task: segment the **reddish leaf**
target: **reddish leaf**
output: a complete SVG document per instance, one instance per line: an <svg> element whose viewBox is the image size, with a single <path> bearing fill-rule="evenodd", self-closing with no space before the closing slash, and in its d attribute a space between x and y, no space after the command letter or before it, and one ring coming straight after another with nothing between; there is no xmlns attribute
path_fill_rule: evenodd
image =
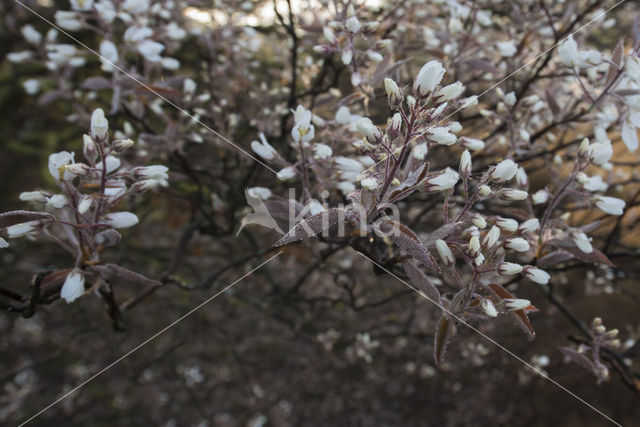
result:
<svg viewBox="0 0 640 427"><path fill-rule="evenodd" d="M412 285L422 292L433 302L441 306L441 298L440 293L436 286L432 283L422 271L410 261L405 261L403 264L405 271Z"/></svg>
<svg viewBox="0 0 640 427"><path fill-rule="evenodd" d="M461 220L460 222L453 222L445 224L440 227L431 233L424 243L425 246L428 247L432 246L436 240L440 239L444 240L452 233L457 229L459 225L464 224Z"/></svg>
<svg viewBox="0 0 640 427"><path fill-rule="evenodd" d="M615 77L618 73L621 66L624 53L624 38L621 38L615 48L612 54L611 61L617 65L610 64L607 73L605 81L605 86L610 85Z"/></svg>
<svg viewBox="0 0 640 427"><path fill-rule="evenodd" d="M556 250L545 255L538 259L537 266L541 267L551 265L562 263L570 260L574 258L572 254L566 251L562 250Z"/></svg>
<svg viewBox="0 0 640 427"><path fill-rule="evenodd" d="M561 112L561 109L556 100L553 94L550 90L546 90L545 93L547 101L547 102L552 113L556 116Z"/></svg>
<svg viewBox="0 0 640 427"><path fill-rule="evenodd" d="M96 90L111 89L112 85L111 81L109 79L102 77L90 77L86 79L81 83L81 88L91 90Z"/></svg>
<svg viewBox="0 0 640 427"><path fill-rule="evenodd" d="M412 230L400 223L390 220L383 220L374 225L375 228L390 239L397 245L403 249L426 267L439 273L441 271L435 260L427 249L418 238Z"/></svg>
<svg viewBox="0 0 640 427"><path fill-rule="evenodd" d="M442 315L436 325L434 341L434 358L435 364L438 368L444 360L446 350L451 340L457 331L453 321L444 315Z"/></svg>
<svg viewBox="0 0 640 427"><path fill-rule="evenodd" d="M28 222L36 220L45 220L54 221L55 219L52 215L47 213L41 212L27 211L21 210L17 210L0 214L0 229L2 229L14 225Z"/></svg>
<svg viewBox="0 0 640 427"><path fill-rule="evenodd" d="M284 236L273 245L277 247L282 246L287 244L314 236L328 229L345 218L345 212L343 209L333 208L312 216L301 221L297 224Z"/></svg>
<svg viewBox="0 0 640 427"><path fill-rule="evenodd" d="M531 338L535 337L535 331L532 326L528 317L527 312L538 311L534 306L529 306L524 309L520 310L515 310L510 312L512 316L516 322ZM515 298L514 296L501 286L497 284L489 284L488 287L493 294L501 299L511 299Z"/></svg>

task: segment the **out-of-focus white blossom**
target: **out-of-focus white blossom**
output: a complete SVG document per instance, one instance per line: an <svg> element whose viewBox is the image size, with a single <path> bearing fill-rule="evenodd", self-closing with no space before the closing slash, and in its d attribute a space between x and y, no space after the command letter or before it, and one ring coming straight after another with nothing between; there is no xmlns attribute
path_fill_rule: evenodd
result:
<svg viewBox="0 0 640 427"><path fill-rule="evenodd" d="M101 69L106 72L110 72L114 70L114 66L117 62L119 58L118 52L116 46L111 40L103 39L100 44L99 51L100 51L101 59L102 64Z"/></svg>
<svg viewBox="0 0 640 427"><path fill-rule="evenodd" d="M126 0L121 4L122 9L132 14L139 14L149 9L149 0Z"/></svg>
<svg viewBox="0 0 640 427"><path fill-rule="evenodd" d="M505 182L510 180L514 177L518 170L518 166L512 159L506 159L497 164L490 177L494 180L498 182Z"/></svg>
<svg viewBox="0 0 640 427"><path fill-rule="evenodd" d="M108 130L108 121L105 116L104 112L101 108L97 108L97 109L93 111L91 119L91 133L92 137L101 140L105 138Z"/></svg>
<svg viewBox="0 0 640 427"><path fill-rule="evenodd" d="M357 177L363 170L363 165L356 160L345 157L336 157L334 160L337 168L340 173L340 176L343 180L354 181Z"/></svg>
<svg viewBox="0 0 640 427"><path fill-rule="evenodd" d="M277 173L277 178L282 181L290 180L296 176L296 172L294 167L289 166L282 169Z"/></svg>
<svg viewBox="0 0 640 427"><path fill-rule="evenodd" d="M367 190L372 191L378 188L379 184L377 180L374 178L370 177L361 180L360 183L363 188Z"/></svg>
<svg viewBox="0 0 640 427"><path fill-rule="evenodd" d="M147 61L152 62L157 62L161 61L162 57L160 55L163 51L165 47L163 44L149 39L144 40L137 44L137 49L140 54L144 56Z"/></svg>
<svg viewBox="0 0 640 427"><path fill-rule="evenodd" d="M139 221L138 217L134 214L130 212L116 212L114 213L110 213L104 216L104 222L114 228L129 228L137 224Z"/></svg>
<svg viewBox="0 0 640 427"><path fill-rule="evenodd" d="M563 42L562 42L558 48L558 53L563 63L568 67L583 68L590 67L594 65L598 65L602 60L601 55L598 51L594 50L581 51L579 50L576 42L571 35Z"/></svg>
<svg viewBox="0 0 640 427"><path fill-rule="evenodd" d="M484 149L485 145L484 141L483 141L479 139L471 138L464 136L459 139L461 147L467 149L474 151L480 150Z"/></svg>
<svg viewBox="0 0 640 427"><path fill-rule="evenodd" d="M446 266L452 265L456 262L452 252L449 247L443 239L439 239L435 241L435 245L438 253L442 261Z"/></svg>
<svg viewBox="0 0 640 427"><path fill-rule="evenodd" d="M503 41L505 42L500 42L496 43L496 47L498 48L498 51L502 57L511 57L515 55L517 51L517 47L515 45L512 41Z"/></svg>
<svg viewBox="0 0 640 427"><path fill-rule="evenodd" d="M38 93L40 89L40 82L36 79L28 79L22 83L26 93L30 95L34 95Z"/></svg>
<svg viewBox="0 0 640 427"><path fill-rule="evenodd" d="M332 151L331 147L325 144L319 143L317 143L313 145L313 147L314 157L318 159L327 159L331 157L333 152Z"/></svg>
<svg viewBox="0 0 640 427"><path fill-rule="evenodd" d="M549 194L546 190L542 189L543 190L539 190L531 196L533 205L534 204L542 204L546 203L549 199Z"/></svg>
<svg viewBox="0 0 640 427"><path fill-rule="evenodd" d="M16 238L24 236L36 230L41 222L37 221L31 221L23 223L12 225L6 228L7 236L10 238Z"/></svg>
<svg viewBox="0 0 640 427"><path fill-rule="evenodd" d="M595 196L595 202L596 206L602 211L611 215L622 215L625 205L625 201L617 198L605 196Z"/></svg>
<svg viewBox="0 0 640 427"><path fill-rule="evenodd" d="M270 160L274 159L277 155L276 150L267 142L266 138L263 133L259 133L260 142L255 140L251 142L251 147L254 152L266 160Z"/></svg>
<svg viewBox="0 0 640 427"><path fill-rule="evenodd" d="M499 197L505 200L512 201L519 201L527 199L528 195L526 191L509 188L505 188L498 193Z"/></svg>
<svg viewBox="0 0 640 427"><path fill-rule="evenodd" d="M428 130L428 139L429 139L439 144L444 145L452 145L457 141L457 137L453 134L448 132L450 131L448 127L435 127Z"/></svg>
<svg viewBox="0 0 640 427"><path fill-rule="evenodd" d="M270 189L263 187L252 187L247 190L247 192L250 197L257 198L263 200L267 200L270 196L271 198L272 193Z"/></svg>
<svg viewBox="0 0 640 427"><path fill-rule="evenodd" d="M576 245L581 251L585 253L589 253L593 252L593 247L587 235L583 232L579 230L572 230L570 233L571 238Z"/></svg>
<svg viewBox="0 0 640 427"><path fill-rule="evenodd" d="M32 25L28 24L21 28L21 32L26 41L32 44L37 46L41 45L43 39L42 34L35 29Z"/></svg>

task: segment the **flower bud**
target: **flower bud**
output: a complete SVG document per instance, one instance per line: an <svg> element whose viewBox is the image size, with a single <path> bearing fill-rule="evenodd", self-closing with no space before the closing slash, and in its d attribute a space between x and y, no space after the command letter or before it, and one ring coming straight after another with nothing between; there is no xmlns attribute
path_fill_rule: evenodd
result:
<svg viewBox="0 0 640 427"><path fill-rule="evenodd" d="M532 218L524 222L519 226L519 230L524 233L529 232L533 232L537 231L540 227L540 223L538 219L536 218Z"/></svg>
<svg viewBox="0 0 640 427"><path fill-rule="evenodd" d="M383 135L381 130L376 126L372 122L369 118L363 117L356 122L356 128L360 134L366 138L370 143L374 144L379 143Z"/></svg>
<svg viewBox="0 0 640 427"><path fill-rule="evenodd" d="M496 219L496 225L505 231L514 232L518 229L518 223L516 220L508 218L498 217Z"/></svg>
<svg viewBox="0 0 640 427"><path fill-rule="evenodd" d="M531 304L530 300L524 299L518 299L508 298L503 300L505 307L511 311L520 310L524 309L530 306Z"/></svg>
<svg viewBox="0 0 640 427"><path fill-rule="evenodd" d="M84 293L84 284L85 280L84 275L79 269L75 269L70 273L68 274L63 285L61 289L60 296L63 299L68 303L72 302L79 297Z"/></svg>
<svg viewBox="0 0 640 427"><path fill-rule="evenodd" d="M498 312L493 302L489 299L485 299L487 298L481 300L480 305L482 310L487 316L492 317L497 317L498 313Z"/></svg>
<svg viewBox="0 0 640 427"><path fill-rule="evenodd" d="M593 199L597 207L604 212L613 215L622 215L625 205L625 201L617 198L604 196L597 196Z"/></svg>
<svg viewBox="0 0 640 427"><path fill-rule="evenodd" d="M453 265L455 263L455 259L450 249L444 240L440 239L435 241L435 245L438 253L443 263L447 266Z"/></svg>
<svg viewBox="0 0 640 427"><path fill-rule="evenodd" d="M30 201L44 203L47 201L47 193L46 193L42 191L31 191L29 192L24 192L20 193L19 198L22 201Z"/></svg>
<svg viewBox="0 0 640 427"><path fill-rule="evenodd" d="M528 177L526 172L523 167L519 167L517 172L516 175L516 182L519 187L523 188L527 188L529 183Z"/></svg>
<svg viewBox="0 0 640 427"><path fill-rule="evenodd" d="M524 200L528 197L528 193L526 191L508 188L506 188L499 191L498 195L501 199L509 201L519 201Z"/></svg>
<svg viewBox="0 0 640 427"><path fill-rule="evenodd" d="M96 234L95 238L95 242L99 245L107 247L116 245L121 239L121 234L117 231L113 229L108 229Z"/></svg>
<svg viewBox="0 0 640 427"><path fill-rule="evenodd" d="M395 113L392 118L387 128L387 134L392 141L396 139L400 133L401 128L402 124L402 117L400 113Z"/></svg>
<svg viewBox="0 0 640 427"><path fill-rule="evenodd" d="M117 140L113 142L112 146L114 151L118 153L120 153L124 151L134 145L134 141L130 139L120 139L122 140Z"/></svg>
<svg viewBox="0 0 640 427"><path fill-rule="evenodd" d="M477 257L480 252L480 241L478 236L472 236L470 240L469 241L467 248L467 253L472 257Z"/></svg>
<svg viewBox="0 0 640 427"><path fill-rule="evenodd" d="M507 262L503 262L498 265L498 270L499 274L504 275L513 275L517 274L521 272L523 268L521 265L515 263Z"/></svg>
<svg viewBox="0 0 640 427"><path fill-rule="evenodd" d="M489 196L493 194L493 192L489 186L485 185L480 185L477 190L479 195L483 197L485 197Z"/></svg>
<svg viewBox="0 0 640 427"><path fill-rule="evenodd" d="M530 246L528 241L524 239L519 237L511 238L505 241L505 248L518 252L526 252L530 250Z"/></svg>
<svg viewBox="0 0 640 427"><path fill-rule="evenodd" d="M83 163L72 163L74 164L69 164L65 166L65 170L75 175L82 176L88 174L91 168L87 165Z"/></svg>
<svg viewBox="0 0 640 427"><path fill-rule="evenodd" d="M467 178L471 175L472 167L472 163L471 156L468 150L466 150L462 153L461 157L459 169L460 173L462 176Z"/></svg>
<svg viewBox="0 0 640 427"><path fill-rule="evenodd" d="M550 275L546 272L536 267L530 266L525 266L523 270L524 270L524 276L528 278L534 282L540 284L547 284L550 279Z"/></svg>
<svg viewBox="0 0 640 427"><path fill-rule="evenodd" d="M493 170L490 176L490 178L498 182L505 182L511 180L515 175L517 173L518 165L510 159L507 159L500 162Z"/></svg>
<svg viewBox="0 0 640 427"><path fill-rule="evenodd" d="M477 214L473 214L471 221L477 228L482 229L486 228L487 224L485 218L481 215Z"/></svg>
<svg viewBox="0 0 640 427"><path fill-rule="evenodd" d="M427 134L428 132L428 139L442 145L452 145L457 141L457 137L453 134L449 132L449 128L445 127L436 127L434 128L428 129Z"/></svg>
<svg viewBox="0 0 640 427"><path fill-rule="evenodd" d="M549 198L549 193L545 190L539 190L531 196L533 205L534 204L543 204L547 202Z"/></svg>
<svg viewBox="0 0 640 427"><path fill-rule="evenodd" d="M461 147L474 151L480 150L484 149L485 145L484 141L483 141L479 139L471 138L464 136L459 139Z"/></svg>
<svg viewBox="0 0 640 427"><path fill-rule="evenodd" d="M86 159L91 161L95 161L97 157L98 153L95 143L92 138L88 135L84 134L83 137L83 154Z"/></svg>
<svg viewBox="0 0 640 427"><path fill-rule="evenodd" d="M97 108L92 114L91 121L91 136L99 140L103 140L106 136L108 131L108 122L105 117L104 112L101 108Z"/></svg>
<svg viewBox="0 0 640 427"><path fill-rule="evenodd" d="M459 174L450 168L446 168L443 172L438 175L426 179L424 183L424 191L444 191L454 187L459 180Z"/></svg>
<svg viewBox="0 0 640 427"><path fill-rule="evenodd" d="M488 231L483 240L483 242L484 246L488 249L492 248L498 241L500 236L500 229L495 225L493 225L489 231Z"/></svg>
<svg viewBox="0 0 640 427"><path fill-rule="evenodd" d="M439 102L446 102L450 100L454 99L460 96L464 92L465 86L459 81L441 88L435 93L434 98Z"/></svg>
<svg viewBox="0 0 640 427"><path fill-rule="evenodd" d="M423 65L415 79L413 87L416 95L420 97L425 97L435 89L442 79L446 71L440 62L433 60Z"/></svg>
<svg viewBox="0 0 640 427"><path fill-rule="evenodd" d="M105 215L104 222L113 227L114 228L128 228L136 225L139 221L136 215L130 212L116 212Z"/></svg>
<svg viewBox="0 0 640 427"><path fill-rule="evenodd" d="M396 82L390 78L384 78L384 84L385 90L387 94L389 103L392 107L396 107L400 105L404 99L403 95L398 86Z"/></svg>

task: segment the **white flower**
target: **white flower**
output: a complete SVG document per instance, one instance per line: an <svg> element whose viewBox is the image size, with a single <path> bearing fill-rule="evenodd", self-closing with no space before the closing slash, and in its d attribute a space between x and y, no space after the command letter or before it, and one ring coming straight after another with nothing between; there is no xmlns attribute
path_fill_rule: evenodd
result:
<svg viewBox="0 0 640 427"><path fill-rule="evenodd" d="M161 64L164 69L172 70L176 70L180 68L180 61L174 58L167 57L163 57L161 60ZM208 94L204 94L205 96Z"/></svg>
<svg viewBox="0 0 640 427"><path fill-rule="evenodd" d="M342 52L341 59L344 64L345 65L349 65L351 62L353 57L353 53L351 49L346 49Z"/></svg>
<svg viewBox="0 0 640 427"><path fill-rule="evenodd" d="M467 250L468 254L472 257L476 257L480 252L480 241L478 236L476 235L475 235L471 237L467 246Z"/></svg>
<svg viewBox="0 0 640 427"><path fill-rule="evenodd" d="M504 275L513 275L517 274L521 272L523 268L520 264L508 262L503 262L498 265L498 270L499 274Z"/></svg>
<svg viewBox="0 0 640 427"><path fill-rule="evenodd" d="M290 180L296 176L296 172L295 168L290 166L291 167L286 167L281 170L277 173L277 178L282 181Z"/></svg>
<svg viewBox="0 0 640 427"><path fill-rule="evenodd" d="M168 167L161 165L150 165L152 166L140 167L133 169L134 177L137 179L145 179L168 180Z"/></svg>
<svg viewBox="0 0 640 427"><path fill-rule="evenodd" d="M516 174L518 169L518 165L510 159L505 159L498 164L493 171L490 176L494 180L498 182L505 182L511 180Z"/></svg>
<svg viewBox="0 0 640 427"><path fill-rule="evenodd" d="M483 229L487 227L486 219L481 215L475 213L472 217L471 221L474 225L480 229Z"/></svg>
<svg viewBox="0 0 640 427"><path fill-rule="evenodd" d="M518 223L516 220L508 218L498 217L496 219L496 225L505 231L514 232L518 229Z"/></svg>
<svg viewBox="0 0 640 427"><path fill-rule="evenodd" d="M0 237L0 249L9 247L9 244L4 238Z"/></svg>
<svg viewBox="0 0 640 427"><path fill-rule="evenodd" d="M354 33L358 32L360 30L362 25L358 19L354 16L351 16L353 17L348 18L345 23L345 27L349 32Z"/></svg>
<svg viewBox="0 0 640 427"><path fill-rule="evenodd" d="M138 43L137 48L138 52L144 56L147 61L152 62L158 62L162 59L160 55L165 47L162 43L147 39L142 41L143 42Z"/></svg>
<svg viewBox="0 0 640 427"><path fill-rule="evenodd" d="M528 197L528 193L526 191L509 188L504 188L499 193L499 197L505 200L512 201L519 201L524 200Z"/></svg>
<svg viewBox="0 0 640 427"><path fill-rule="evenodd" d="M149 9L149 0L126 0L121 5L122 9L132 14L138 14L143 12Z"/></svg>
<svg viewBox="0 0 640 427"><path fill-rule="evenodd" d="M316 215L324 211L326 209L325 208L319 201L315 199L311 199L307 205L309 215Z"/></svg>
<svg viewBox="0 0 640 427"><path fill-rule="evenodd" d="M434 95L438 102L445 102L459 97L465 90L465 86L460 82L458 81L454 83L441 88Z"/></svg>
<svg viewBox="0 0 640 427"><path fill-rule="evenodd" d="M298 106L294 112L294 126L291 132L292 136L296 142L300 142L305 143L313 139L314 135L314 127L311 123L312 115L311 111L306 109L302 105L298 105Z"/></svg>
<svg viewBox="0 0 640 427"><path fill-rule="evenodd" d="M457 138L454 134L450 133L450 129L447 127L436 127L428 130L429 135L428 138L433 141L439 144L444 145L451 145L456 142Z"/></svg>
<svg viewBox="0 0 640 427"><path fill-rule="evenodd" d="M496 43L496 45L501 56L506 57L511 57L515 55L517 51L517 47L515 45L512 41L506 41L504 42L500 42Z"/></svg>
<svg viewBox="0 0 640 427"><path fill-rule="evenodd" d="M64 29L71 31L76 31L82 29L82 22L78 18L77 13L72 11L62 11L58 10L54 15L55 19L57 25Z"/></svg>
<svg viewBox="0 0 640 427"><path fill-rule="evenodd" d="M59 209L63 208L66 204L67 200L65 196L61 194L57 194L50 197L49 197L46 203L48 207L54 208L55 209Z"/></svg>
<svg viewBox="0 0 640 427"><path fill-rule="evenodd" d="M638 138L636 128L636 126L628 119L624 121L622 127L621 136L623 140L629 151L635 151L638 146Z"/></svg>
<svg viewBox="0 0 640 427"><path fill-rule="evenodd" d="M351 182L347 181L343 181L339 183L338 183L337 187L339 191L340 191L346 196L352 192L356 189L355 185Z"/></svg>
<svg viewBox="0 0 640 427"><path fill-rule="evenodd" d="M581 172L577 174L576 179L582 186L586 190L591 192L604 191L608 190L608 184L604 182L600 175L595 175L592 177L587 176L585 173Z"/></svg>
<svg viewBox="0 0 640 427"><path fill-rule="evenodd" d="M514 91L508 93L504 96L503 101L507 106L512 106L516 104L517 99Z"/></svg>
<svg viewBox="0 0 640 427"><path fill-rule="evenodd" d="M627 76L638 84L640 84L640 58L634 56L630 56L626 58L625 69Z"/></svg>
<svg viewBox="0 0 640 427"><path fill-rule="evenodd" d="M516 175L516 183L521 187L527 187L529 183L528 176L526 172L523 167L519 167L517 172Z"/></svg>
<svg viewBox="0 0 640 427"><path fill-rule="evenodd" d="M531 304L529 300L525 299L518 299L508 298L503 300L505 304L505 307L512 311L524 309L530 306Z"/></svg>
<svg viewBox="0 0 640 427"><path fill-rule="evenodd" d="M595 196L595 203L598 208L604 212L613 215L622 215L625 205L625 201L617 198L604 196Z"/></svg>
<svg viewBox="0 0 640 427"><path fill-rule="evenodd" d="M451 168L446 168L443 172L436 176L428 179L425 182L425 191L444 191L449 189L455 186L459 180L459 174Z"/></svg>
<svg viewBox="0 0 640 427"><path fill-rule="evenodd" d="M440 62L434 60L426 63L420 70L414 82L414 89L417 95L424 97L435 89L442 79L446 71Z"/></svg>
<svg viewBox="0 0 640 427"><path fill-rule="evenodd" d="M47 200L47 196L44 192L40 191L32 191L28 192L24 192L20 193L19 198L22 201L32 201L36 202L45 203Z"/></svg>
<svg viewBox="0 0 640 427"><path fill-rule="evenodd" d="M418 160L424 160L428 151L428 148L426 143L421 143L416 145L415 145L413 149L412 150L412 157L413 157Z"/></svg>
<svg viewBox="0 0 640 427"><path fill-rule="evenodd" d="M29 79L23 82L23 86L25 90L26 93L30 95L34 95L38 93L40 89L40 84L38 80L34 79Z"/></svg>
<svg viewBox="0 0 640 427"><path fill-rule="evenodd" d="M444 240L439 239L434 242L439 255L445 265L451 265L455 263L455 259L450 249Z"/></svg>
<svg viewBox="0 0 640 427"><path fill-rule="evenodd" d="M486 299L482 299L480 304L483 311L487 316L492 317L497 317L498 313L498 312L493 302L489 299L484 298Z"/></svg>
<svg viewBox="0 0 640 427"><path fill-rule="evenodd" d="M316 143L313 147L314 157L318 159L326 159L331 157L332 155L332 150L330 146L320 143Z"/></svg>
<svg viewBox="0 0 640 427"><path fill-rule="evenodd" d="M542 204L547 202L549 198L549 194L545 189L544 191L543 189L538 191L531 196L533 204Z"/></svg>
<svg viewBox="0 0 640 427"><path fill-rule="evenodd" d="M468 177L471 173L472 169L472 163L471 156L468 150L466 150L462 153L459 166L459 170L461 174Z"/></svg>
<svg viewBox="0 0 640 427"><path fill-rule="evenodd" d="M116 64L119 58L118 52L116 46L111 40L103 39L100 44L99 48L101 57L100 59L102 63L101 69L106 72L111 72L114 68L114 64Z"/></svg>
<svg viewBox="0 0 640 427"><path fill-rule="evenodd" d="M48 167L50 172L52 176L56 181L73 179L74 175L70 172L66 170L66 165L70 164L74 162L74 157L75 153L63 151L64 152L55 153L50 155L48 161Z"/></svg>
<svg viewBox="0 0 640 427"><path fill-rule="evenodd" d="M108 121L105 117L104 112L101 108L97 108L97 109L93 111L91 119L91 136L100 140L104 139L107 133L108 129Z"/></svg>
<svg viewBox="0 0 640 427"><path fill-rule="evenodd" d="M524 276L536 283L541 284L547 284L550 279L550 275L546 272L536 267L528 266L524 266Z"/></svg>
<svg viewBox="0 0 640 427"><path fill-rule="evenodd" d="M251 141L251 147L254 152L266 160L271 160L275 158L277 154L276 150L268 143L263 133L260 133L259 136L261 142L255 141Z"/></svg>
<svg viewBox="0 0 640 427"><path fill-rule="evenodd" d="M609 161L613 154L613 149L610 141L606 140L608 141L597 142L590 144L588 150L589 155L591 162L597 165L603 165Z"/></svg>
<svg viewBox="0 0 640 427"><path fill-rule="evenodd" d="M75 269L70 273L68 274L63 285L60 293L60 297L68 303L72 302L79 297L84 293L84 284L85 280L84 276L80 270Z"/></svg>
<svg viewBox="0 0 640 427"><path fill-rule="evenodd" d="M103 21L110 24L116 18L117 13L113 4L111 0L99 0L94 6L95 10Z"/></svg>
<svg viewBox="0 0 640 427"><path fill-rule="evenodd" d="M343 157L335 157L334 161L342 179L350 181L355 181L356 177L363 171L363 165L359 162L355 160L349 158Z"/></svg>
<svg viewBox="0 0 640 427"><path fill-rule="evenodd" d="M66 44L57 44L55 45L47 45L48 52L46 57L55 64L63 66L71 63L75 59L80 59L77 57L78 53L74 45Z"/></svg>
<svg viewBox="0 0 640 427"><path fill-rule="evenodd" d="M121 161L118 158L111 155L108 155L104 160L104 162L106 166L106 173L109 174L114 171L118 169L121 165ZM98 162L96 165L96 169L101 170L103 169L103 162Z"/></svg>
<svg viewBox="0 0 640 427"><path fill-rule="evenodd" d="M22 51L20 52L14 52L7 54L7 58L10 62L17 63L22 63L32 58L33 54L33 52L29 51Z"/></svg>
<svg viewBox="0 0 640 427"><path fill-rule="evenodd" d="M344 106L341 106L337 111L335 117L335 119L338 124L347 125L352 123L352 116L350 112L348 107Z"/></svg>
<svg viewBox="0 0 640 427"><path fill-rule="evenodd" d="M461 147L474 151L480 150L484 149L485 145L484 141L478 139L466 137L461 137L460 139L460 143Z"/></svg>
<svg viewBox="0 0 640 427"><path fill-rule="evenodd" d="M370 177L361 180L360 183L363 188L367 190L372 191L378 188L379 184L377 180L374 178Z"/></svg>
<svg viewBox="0 0 640 427"><path fill-rule="evenodd" d="M483 240L483 243L487 249L489 249L493 247L498 241L500 236L500 229L495 225L493 225L490 229L485 236Z"/></svg>
<svg viewBox="0 0 640 427"><path fill-rule="evenodd" d="M114 228L128 228L136 225L139 221L138 217L134 214L130 212L116 212L105 215L104 220L105 223L112 226Z"/></svg>
<svg viewBox="0 0 640 427"><path fill-rule="evenodd" d="M505 240L505 248L518 252L527 252L530 248L529 242L525 239L518 237L513 238Z"/></svg>
<svg viewBox="0 0 640 427"><path fill-rule="evenodd" d="M252 187L247 190L247 192L250 197L259 199L263 200L267 200L272 194L271 190L267 188L263 187Z"/></svg>
<svg viewBox="0 0 640 427"><path fill-rule="evenodd" d="M174 40L181 40L186 37L187 33L184 29L179 26L176 22L172 22L167 25L165 29L168 37Z"/></svg>
<svg viewBox="0 0 640 427"><path fill-rule="evenodd" d="M593 50L583 51L579 51L577 44L571 34L558 48L558 53L563 63L568 67L572 67L583 68L599 64L601 61L601 54L597 51Z"/></svg>
<svg viewBox="0 0 640 427"><path fill-rule="evenodd" d="M519 230L523 232L533 232L537 231L540 227L540 223L538 218L532 218L520 224Z"/></svg>
<svg viewBox="0 0 640 427"><path fill-rule="evenodd" d="M36 230L40 222L36 220L17 224L10 226L6 228L7 236L10 238L14 238L21 237Z"/></svg>
<svg viewBox="0 0 640 427"><path fill-rule="evenodd" d="M389 78L384 78L384 84L385 90L387 94L390 105L397 105L401 104L403 99L403 95L397 84L393 79Z"/></svg>
<svg viewBox="0 0 640 427"><path fill-rule="evenodd" d="M367 57L373 62L374 62L378 63L383 61L384 60L384 56L381 54L377 52L370 50L368 50L367 53Z"/></svg>
<svg viewBox="0 0 640 427"><path fill-rule="evenodd" d="M26 41L34 45L39 46L42 42L43 37L33 26L29 24L22 27L21 32Z"/></svg>
<svg viewBox="0 0 640 427"><path fill-rule="evenodd" d="M330 44L333 44L337 42L337 38L335 34L331 28L326 26L324 27L323 28L323 34L324 36Z"/></svg>
<svg viewBox="0 0 640 427"><path fill-rule="evenodd" d="M137 43L142 41L152 36L154 31L150 28L145 26L142 27L138 26L132 26L128 27L123 36L125 41L129 43Z"/></svg>
<svg viewBox="0 0 640 427"><path fill-rule="evenodd" d="M88 196L84 196L86 197L83 197L78 205L77 209L80 214L83 214L87 212L90 208L93 203L93 199Z"/></svg>
<svg viewBox="0 0 640 427"><path fill-rule="evenodd" d="M489 196L493 194L493 192L489 186L487 185L482 184L477 187L477 191L480 196L485 197Z"/></svg>
<svg viewBox="0 0 640 427"><path fill-rule="evenodd" d="M379 140L382 136L382 131L376 126L372 122L369 118L363 117L358 120L355 125L358 132L368 140L373 143Z"/></svg>
<svg viewBox="0 0 640 427"><path fill-rule="evenodd" d="M572 230L570 233L571 238L576 245L582 252L587 253L591 253L593 250L592 243L591 245L590 240L587 235L583 232L579 230Z"/></svg>

